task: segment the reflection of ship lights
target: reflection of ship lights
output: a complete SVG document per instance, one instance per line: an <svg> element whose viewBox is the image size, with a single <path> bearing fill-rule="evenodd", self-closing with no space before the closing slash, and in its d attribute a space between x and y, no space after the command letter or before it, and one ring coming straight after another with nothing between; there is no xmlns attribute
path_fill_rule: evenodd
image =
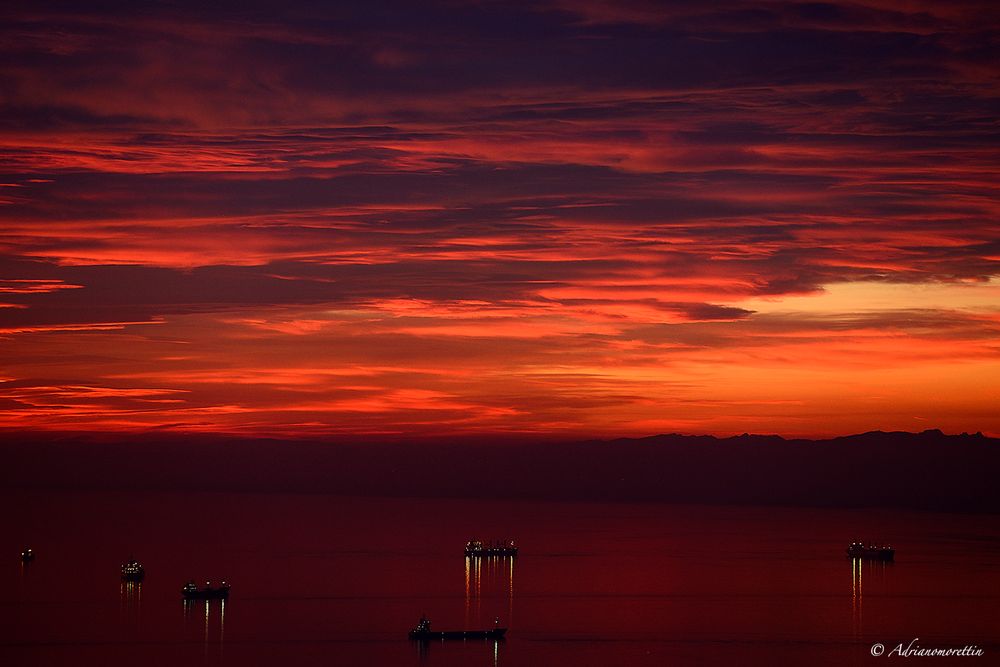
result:
<svg viewBox="0 0 1000 667"><path fill-rule="evenodd" d="M471 558L467 555L465 558L465 624L467 628L470 620L470 587L471 565Z"/></svg>
<svg viewBox="0 0 1000 667"><path fill-rule="evenodd" d="M224 639L226 616L226 600L221 599L217 602L213 600L200 600L184 599L182 603L185 626L188 632L193 632L201 635L201 639L205 646L206 655L210 644L218 644L221 656ZM218 623L217 640L211 639L216 632L212 628L213 623Z"/></svg>
<svg viewBox="0 0 1000 667"><path fill-rule="evenodd" d="M141 602L142 583L140 581L126 580L120 584L120 592L122 604L126 608L138 607Z"/></svg>
<svg viewBox="0 0 1000 667"><path fill-rule="evenodd" d="M512 626L514 588L513 583L514 563L514 559L509 559L509 570L508 575L509 579L508 594L508 624Z"/></svg>
<svg viewBox="0 0 1000 667"><path fill-rule="evenodd" d="M860 557L851 557L852 569L852 616L853 628L855 637L860 636L862 629L862 574L864 563Z"/></svg>
<svg viewBox="0 0 1000 667"><path fill-rule="evenodd" d="M515 558L505 556L491 556L486 558L476 557L466 557L464 566L465 604L465 619L466 627L476 627L483 622L485 606L485 617L491 620L495 616L506 617L507 626L512 623L514 588L513 582Z"/></svg>
<svg viewBox="0 0 1000 667"><path fill-rule="evenodd" d="M887 561L880 559L867 559L863 557L852 557L851 562L852 590L852 616L853 630L855 637L860 637L863 633L864 580L867 579L867 586L869 590L869 597L873 594L877 597L885 592L886 586L889 582L885 574L892 569L892 560Z"/></svg>

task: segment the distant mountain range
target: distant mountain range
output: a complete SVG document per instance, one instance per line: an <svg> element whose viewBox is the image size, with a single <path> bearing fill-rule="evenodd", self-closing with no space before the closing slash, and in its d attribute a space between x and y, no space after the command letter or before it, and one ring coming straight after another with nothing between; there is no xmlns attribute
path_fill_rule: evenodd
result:
<svg viewBox="0 0 1000 667"><path fill-rule="evenodd" d="M7 433L0 435L0 486L5 489L160 490L291 492L428 497L467 497L856 507L875 506L963 512L1000 512L1000 440L977 434L946 435L937 429L918 433L878 431L823 440L786 439L776 436L747 434L725 438L671 434L608 441L552 442L465 440L405 443L338 443L152 435L132 437Z"/></svg>

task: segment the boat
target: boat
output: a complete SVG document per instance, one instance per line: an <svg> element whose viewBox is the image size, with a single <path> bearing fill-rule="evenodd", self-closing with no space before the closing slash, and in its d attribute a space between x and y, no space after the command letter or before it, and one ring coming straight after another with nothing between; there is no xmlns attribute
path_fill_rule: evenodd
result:
<svg viewBox="0 0 1000 667"><path fill-rule="evenodd" d="M132 557L130 557L129 561L121 566L121 580L128 581L138 582L143 580L145 574L143 566L136 560Z"/></svg>
<svg viewBox="0 0 1000 667"><path fill-rule="evenodd" d="M860 559L888 561L894 561L895 549L887 545L864 544L866 543L859 541L851 543L846 551L848 556L853 559L855 558Z"/></svg>
<svg viewBox="0 0 1000 667"><path fill-rule="evenodd" d="M228 599L228 597L231 586L224 581L217 587L213 587L209 580L204 587L199 588L192 579L185 584L181 591L182 597L186 600L195 600Z"/></svg>
<svg viewBox="0 0 1000 667"><path fill-rule="evenodd" d="M35 559L35 555L31 548L25 548L25 550L21 552L21 558L22 562L27 563L31 562Z"/></svg>
<svg viewBox="0 0 1000 667"><path fill-rule="evenodd" d="M481 639L503 640L507 629L499 627L499 619L497 619L495 628L484 630L442 631L432 631L431 622L425 617L421 617L416 627L409 631L409 639L422 641L433 640L458 640Z"/></svg>
<svg viewBox="0 0 1000 667"><path fill-rule="evenodd" d="M485 543L479 540L471 540L466 543L465 552L465 557L488 557L492 556L511 557L516 557L518 554L518 549L513 540L505 542L493 542Z"/></svg>

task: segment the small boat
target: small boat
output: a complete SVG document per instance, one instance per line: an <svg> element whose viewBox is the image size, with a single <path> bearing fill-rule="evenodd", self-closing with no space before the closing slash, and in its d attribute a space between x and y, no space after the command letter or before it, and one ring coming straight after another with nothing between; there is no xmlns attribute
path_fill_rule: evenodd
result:
<svg viewBox="0 0 1000 667"><path fill-rule="evenodd" d="M881 545L867 544L860 542L854 542L846 549L847 555L851 558L887 561L894 561L894 557L895 549L887 545Z"/></svg>
<svg viewBox="0 0 1000 667"><path fill-rule="evenodd" d="M430 621L425 617L421 617L416 627L409 631L409 639L422 641L433 640L457 640L482 639L503 640L507 629L499 627L499 619L497 619L495 628L486 630L446 631L432 631Z"/></svg>
<svg viewBox="0 0 1000 667"><path fill-rule="evenodd" d="M228 597L231 586L224 581L217 587L213 587L210 581L206 583L205 587L199 588L192 579L186 583L181 592L182 596L185 600L197 600L228 599Z"/></svg>
<svg viewBox="0 0 1000 667"><path fill-rule="evenodd" d="M121 576L122 580L127 581L138 582L143 580L145 574L143 566L138 561L131 557L130 557L129 561L121 566Z"/></svg>
<svg viewBox="0 0 1000 667"><path fill-rule="evenodd" d="M22 562L27 563L31 562L35 559L35 555L31 548L25 548L25 550L21 552L21 558Z"/></svg>
<svg viewBox="0 0 1000 667"><path fill-rule="evenodd" d="M492 556L511 557L516 557L518 554L518 549L513 540L505 542L493 542L485 543L479 540L471 540L466 543L465 552L465 557L488 557Z"/></svg>

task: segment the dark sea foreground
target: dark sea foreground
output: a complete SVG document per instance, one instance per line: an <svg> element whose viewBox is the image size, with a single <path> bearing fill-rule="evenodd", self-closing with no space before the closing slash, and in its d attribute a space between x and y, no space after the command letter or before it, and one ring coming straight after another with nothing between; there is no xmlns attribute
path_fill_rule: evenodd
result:
<svg viewBox="0 0 1000 667"><path fill-rule="evenodd" d="M750 508L683 505L341 498L327 495L171 493L8 492L0 497L5 513L0 547L0 665L471 665L861 665L899 662L899 657L871 657L871 646L879 641L888 653L900 643L936 649L976 645L984 650L982 658L925 658L920 664L1000 664L1000 523L996 516L924 513L900 510ZM439 630L509 626L507 641L410 643L405 633L425 613ZM515 538L522 549L517 559L467 560L462 553L466 539ZM895 564L854 563L843 554L846 543L858 538L891 542L898 550ZM230 601L183 605L179 589L190 578L232 583ZM119 565L133 553L148 571L142 585L128 586L119 581ZM17 556L26 544L38 554L35 562L23 567Z"/></svg>

